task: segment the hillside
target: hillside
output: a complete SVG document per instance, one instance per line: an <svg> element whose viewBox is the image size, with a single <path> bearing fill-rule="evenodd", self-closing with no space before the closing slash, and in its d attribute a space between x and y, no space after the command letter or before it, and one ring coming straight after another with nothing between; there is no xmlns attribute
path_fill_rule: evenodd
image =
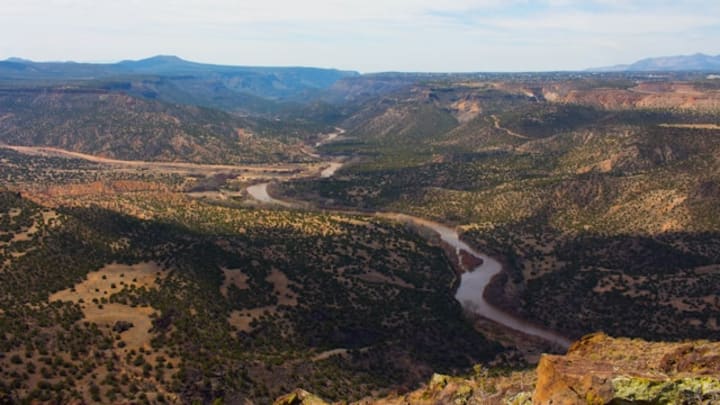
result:
<svg viewBox="0 0 720 405"><path fill-rule="evenodd" d="M195 401L208 403L221 398L228 402L266 403L297 386L307 387L327 398L356 398L415 387L437 370L454 374L468 371L476 362L522 364L522 357L511 345L501 346L474 329L453 295L458 278L444 252L401 224L363 216L263 209L250 201L244 188L259 181L305 175L302 165L275 165L201 170L203 166L124 165L0 150L0 177L11 191L2 193L2 283L8 287L0 299L1 348L0 397L4 401L52 401L181 403Z"/></svg>
<svg viewBox="0 0 720 405"><path fill-rule="evenodd" d="M536 370L494 372L477 366L474 375L464 378L435 374L423 388L410 393L360 401L352 404L374 405L427 404L443 405L448 404L512 404L516 405L537 404L681 404L711 404L720 401L720 360L717 355L720 343L697 341L673 344L624 339L614 339L602 334L584 336L572 346L565 356L543 356ZM275 400L275 405L322 405L327 403L306 391L297 391Z"/></svg>
<svg viewBox="0 0 720 405"><path fill-rule="evenodd" d="M717 344L699 340L720 340L720 219L720 87L702 74L682 73L659 77L631 73L467 74L383 74L345 77L319 84L300 102L227 90L217 92L202 78L183 88L176 77L209 68L167 56L123 64L134 73L123 78L64 79L16 81L0 87L0 142L23 147L0 149L0 332L0 402L268 403L285 394L284 405L326 400L365 403L527 403L532 399L622 401L688 398L713 403L717 392ZM473 266L495 263L499 275L475 290L504 315L485 319L477 301L459 302L455 295ZM600 330L622 340L594 334L575 343L567 356L540 355L555 348L524 325L572 340ZM458 247L420 225L401 220L403 213L438 222L471 246ZM603 378L584 379L589 370Z"/></svg>
<svg viewBox="0 0 720 405"><path fill-rule="evenodd" d="M221 111L198 107L172 104L134 97L121 93L92 88L45 87L0 88L0 142L11 145L38 146L49 146L111 158L131 160L180 161L211 163L239 163L305 161L311 160L295 146L305 137L315 134L315 126L311 129L288 122L280 125L276 122L258 118L241 118Z"/></svg>
<svg viewBox="0 0 720 405"><path fill-rule="evenodd" d="M183 192L185 177L168 173L126 171L74 160L3 153L2 178L12 178L11 188L28 190L24 196L14 191L0 192L1 254L0 281L4 287L0 299L0 401L87 402L210 402L219 398L229 402L266 403L297 386L306 386L328 398L359 398L369 393L413 386L436 370L455 373L507 350L478 334L464 319L460 305L453 298L455 275L443 252L400 224L360 217L250 208L239 203L198 200ZM59 176L65 176L66 185L54 186Z"/></svg>
<svg viewBox="0 0 720 405"><path fill-rule="evenodd" d="M341 78L356 76L357 72L351 72L327 69L296 67L271 67L229 66L197 63L184 60L175 56L161 56L135 61L126 61L110 64L103 64L64 62L35 62L17 58L0 61L0 80L61 82L97 80L113 80L131 77L161 78L180 90L186 92L186 96L191 97L193 92L200 88L213 92L220 96L224 94L232 94L239 98L251 95L267 99L286 99L301 98L312 92L328 88Z"/></svg>
<svg viewBox="0 0 720 405"><path fill-rule="evenodd" d="M715 192L720 179L720 134L716 110L700 100L717 98L715 91L687 82L633 84L656 92L663 103L644 107L603 98L608 89L626 85L623 79L599 83L593 78L557 83L608 103L601 105L576 99L548 99L539 90L556 84L505 81L467 84L428 83L382 97L382 101L369 102L347 121L347 139L324 147L328 153L354 155L358 163L343 168L335 178L284 183L282 193L293 199L312 200L325 207L404 212L461 226L466 241L505 262L505 272L486 296L501 307L575 337L601 329L615 335L653 339L720 338L717 322L720 310L712 288L717 283L720 228L716 214L720 196ZM694 105L673 97L675 88L694 87L700 96L688 96ZM435 127L423 124L430 117Z"/></svg>

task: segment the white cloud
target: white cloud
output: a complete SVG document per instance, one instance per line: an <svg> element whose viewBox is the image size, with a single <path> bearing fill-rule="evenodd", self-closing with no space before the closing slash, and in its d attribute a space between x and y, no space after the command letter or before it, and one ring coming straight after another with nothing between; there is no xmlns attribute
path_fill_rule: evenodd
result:
<svg viewBox="0 0 720 405"><path fill-rule="evenodd" d="M119 18L131 16L140 19L174 21L178 22L207 21L219 22L300 21L387 19L421 15L429 11L436 10L455 12L473 9L496 8L513 2L498 0L444 0L440 6L436 0L397 0L375 1L339 0L272 0L250 1L217 0L126 0L121 2L113 0L26 0L22 1L10 0L8 4L3 4L3 14L31 16L50 15L60 16L69 12L78 11L99 17L112 17Z"/></svg>
<svg viewBox="0 0 720 405"><path fill-rule="evenodd" d="M632 61L647 56L702 51L717 54L720 34L720 3L715 0L443 0L304 0L0 0L0 58L14 55L38 59L113 60L142 57L160 53L172 53L191 59L220 63L333 66L365 70L528 70L575 68Z"/></svg>
<svg viewBox="0 0 720 405"><path fill-rule="evenodd" d="M591 34L613 34L617 35L630 34L665 33L674 33L716 25L720 25L720 15L709 15L704 13L700 15L688 14L660 14L649 12L638 14L603 13L572 12L570 13L547 13L527 18L517 18L477 19L478 23L489 26L512 30L560 30Z"/></svg>

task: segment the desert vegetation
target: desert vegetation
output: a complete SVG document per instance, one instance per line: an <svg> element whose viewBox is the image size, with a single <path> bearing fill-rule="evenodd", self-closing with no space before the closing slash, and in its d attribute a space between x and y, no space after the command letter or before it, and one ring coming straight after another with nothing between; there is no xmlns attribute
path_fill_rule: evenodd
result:
<svg viewBox="0 0 720 405"><path fill-rule="evenodd" d="M11 241L4 251L5 263L1 275L5 288L0 316L3 327L3 391L6 398L68 401L73 398L96 401L129 400L152 402L244 398L264 403L296 386L308 386L328 397L360 397L369 391L411 385L427 377L432 370L461 371L504 350L483 338L466 322L459 304L452 298L456 277L441 249L430 246L413 231L383 220L290 211L247 209L199 201L182 195L135 191L127 193L66 195L50 221L49 210L13 192L3 192L3 217L14 236L37 227L25 240ZM146 220L101 207L104 199L109 207L126 207ZM19 286L36 285L31 291Z"/></svg>
<svg viewBox="0 0 720 405"><path fill-rule="evenodd" d="M407 213L457 226L464 240L503 263L504 271L485 293L495 305L573 337L596 331L651 340L720 339L720 303L716 295L720 249L720 150L715 87L693 75L677 73L662 86L635 74L559 75L374 75L346 78L305 103L277 106L258 115L233 116L232 98L214 100L226 111L167 102L177 95L147 97L107 81L76 83L67 90L11 87L0 92L0 137L5 144L51 147L99 155L94 161L63 153L20 153L27 150L0 149L0 402L235 402L268 403L300 386L330 400L353 400L412 389L436 372L469 376L479 396L522 395L535 378L505 332L486 320L468 317L453 296L459 279L442 248L406 225L363 213L382 211ZM248 198L246 187L273 179L272 195L295 202L287 207L266 207ZM330 160L347 162L332 177L319 176ZM438 388L461 385L462 378L440 377ZM335 127L344 128L332 142L323 142ZM40 114L28 106L35 101L48 113ZM116 159L151 161L124 165ZM162 93L165 84L144 83Z"/></svg>
<svg viewBox="0 0 720 405"><path fill-rule="evenodd" d="M504 261L506 270L491 294L498 305L577 337L600 329L618 336L635 336L652 339L717 338L716 318L720 310L707 287L714 284L719 230L717 219L720 134L712 123L717 122L717 111L708 104L684 105L673 108L663 104L627 105L619 95L624 91L622 80L608 80L601 83L580 80L562 82L563 91L584 96L549 99L547 89L561 84L522 82L492 83L486 86L428 83L402 90L403 102L373 105L347 120L348 139L324 147L328 153L360 155L358 163L344 167L334 178L283 183L281 192L292 199L310 199L325 207L404 212L460 226L467 241ZM415 118L395 111L418 105L456 115L453 125L429 133L415 132ZM685 98L681 85L645 87L654 96L670 90L669 103ZM457 115L457 105L473 104L472 114ZM368 121L368 115L378 128L353 124ZM592 96L603 97L603 103L590 102ZM711 91L702 97L716 97Z"/></svg>

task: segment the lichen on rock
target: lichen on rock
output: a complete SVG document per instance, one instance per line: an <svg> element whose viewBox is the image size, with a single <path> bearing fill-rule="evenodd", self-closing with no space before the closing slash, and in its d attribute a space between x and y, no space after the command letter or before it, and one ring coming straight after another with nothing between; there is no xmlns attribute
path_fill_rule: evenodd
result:
<svg viewBox="0 0 720 405"><path fill-rule="evenodd" d="M712 377L689 377L666 381L627 377L622 376L612 380L615 401L623 401L635 403L670 404L690 403L694 404L709 403L720 403L720 380Z"/></svg>

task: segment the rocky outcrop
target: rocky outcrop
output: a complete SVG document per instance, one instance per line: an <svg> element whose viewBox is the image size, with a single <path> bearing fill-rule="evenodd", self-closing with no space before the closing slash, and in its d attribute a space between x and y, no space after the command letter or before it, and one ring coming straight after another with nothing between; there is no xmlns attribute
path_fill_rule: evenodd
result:
<svg viewBox="0 0 720 405"><path fill-rule="evenodd" d="M512 404L516 405L635 404L720 404L720 342L697 341L672 343L662 342L649 342L637 339L613 338L601 333L586 336L573 344L566 355L544 355L535 371L530 370L496 374L480 366L475 366L475 371L470 377L457 377L435 374L424 387L403 395L396 394L383 398L370 398L353 403L357 405L437 405ZM298 390L279 399L274 405L324 405L321 400L302 390Z"/></svg>
<svg viewBox="0 0 720 405"><path fill-rule="evenodd" d="M541 95L545 100L556 103L584 105L613 110L634 109L678 109L700 111L717 111L720 107L720 93L713 90L709 91L689 84L677 82L665 83L658 85L654 83L643 83L631 88L584 88L578 87L572 83L563 82L546 85L541 90Z"/></svg>
<svg viewBox="0 0 720 405"><path fill-rule="evenodd" d="M425 388L400 397L386 399L384 403L388 405L395 404L425 404L429 405L438 403L459 404L466 404L472 397L477 388L472 381L440 374L434 374ZM375 405L382 405L382 401Z"/></svg>
<svg viewBox="0 0 720 405"><path fill-rule="evenodd" d="M318 397L308 392L301 389L297 389L291 393L283 396L277 399L274 403L274 405L327 405L329 404Z"/></svg>
<svg viewBox="0 0 720 405"><path fill-rule="evenodd" d="M584 337L574 344L565 356L543 355L537 369L537 383L533 399L533 404L583 404L640 403L644 404L697 403L718 403L720 399L720 344L702 341L677 343L653 343L635 339L614 339L602 334L595 334Z"/></svg>
<svg viewBox="0 0 720 405"><path fill-rule="evenodd" d="M530 405L532 393L526 390L532 387L532 376L530 372L519 372L502 375L490 376L484 368L477 366L474 375L466 378L449 376L440 374L434 374L428 384L422 388L404 395L394 395L379 399L367 399L352 404L354 405L439 405L443 404L466 405Z"/></svg>
<svg viewBox="0 0 720 405"><path fill-rule="evenodd" d="M445 404L464 405L531 405L532 388L534 381L534 373L529 370L495 374L481 366L476 366L473 374L466 377L457 377L440 374L434 374L426 385L414 391L402 394L394 393L382 398L367 398L351 403L343 401L332 403L336 405L441 405ZM274 405L328 405L325 402L303 390L298 390L277 399Z"/></svg>

